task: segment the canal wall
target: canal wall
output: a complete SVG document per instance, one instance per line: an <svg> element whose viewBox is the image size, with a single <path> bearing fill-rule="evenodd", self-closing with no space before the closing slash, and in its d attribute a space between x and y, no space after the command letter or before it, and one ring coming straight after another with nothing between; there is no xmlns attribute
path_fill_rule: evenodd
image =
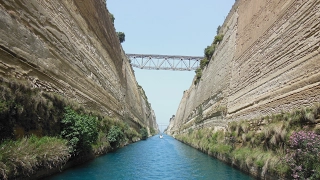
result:
<svg viewBox="0 0 320 180"><path fill-rule="evenodd" d="M39 148L24 149L15 154L20 157L4 159L15 152L9 148L1 148L0 169L0 179L14 179L18 178L25 179L27 175L31 179L43 177L71 166L80 164L101 154L138 140L140 136L139 132L141 128L145 128L149 131L158 129L154 112L146 96L142 87L138 85L132 68L121 46L104 0L92 0L80 1L76 0L46 1L41 0L15 1L0 0L0 87L1 91L0 104L0 147L6 147L5 142L20 143L20 137L35 135L39 137L50 136L55 139L62 138L70 142L57 147L48 142L46 147L40 152ZM116 141L107 139L108 133L113 126L120 128L120 137ZM61 122L66 114L64 107L71 106L74 111L71 119L78 122ZM94 140L84 146L78 145L88 136ZM53 154L60 148L65 148L67 156ZM77 131L66 135L61 132L68 128ZM47 158L51 152L58 163ZM70 145L71 137L77 144ZM48 150L51 144L53 148ZM41 156L42 151L45 155Z"/></svg>
<svg viewBox="0 0 320 180"><path fill-rule="evenodd" d="M33 87L42 91L55 93L83 105L87 110L99 112L106 116L122 119L137 129L144 127L158 129L154 113L141 87L137 84L135 76L131 66L127 59L116 34L115 29L108 12L105 1L101 0L89 1L41 1L37 0L23 1L12 1L0 0L0 77L15 79L31 83Z"/></svg>
<svg viewBox="0 0 320 180"><path fill-rule="evenodd" d="M223 40L216 46L215 51L208 65L203 69L201 78L198 83L190 82L191 86L184 93L174 118L170 120L167 133L171 135L176 135L187 131L191 128L212 127L226 129L231 121L248 120L294 110L304 106L308 107L320 101L320 43L320 31L319 12L320 2L316 0L273 0L267 1L237 0L230 11L220 30L220 34L224 35Z"/></svg>
<svg viewBox="0 0 320 180"><path fill-rule="evenodd" d="M293 174L288 164L284 163L284 159L286 150L291 150L288 139L293 132L301 130L319 132L320 124L320 117L318 112L320 99L320 72L319 68L320 56L320 16L319 12L320 2L316 0L273 0L267 1L237 0L230 11L219 32L223 36L223 40L217 44L211 60L202 70L200 81L197 76L192 81L189 89L185 91L175 115L171 119L166 132L179 140L215 157L260 179L291 179ZM309 118L308 112L313 112Z"/></svg>

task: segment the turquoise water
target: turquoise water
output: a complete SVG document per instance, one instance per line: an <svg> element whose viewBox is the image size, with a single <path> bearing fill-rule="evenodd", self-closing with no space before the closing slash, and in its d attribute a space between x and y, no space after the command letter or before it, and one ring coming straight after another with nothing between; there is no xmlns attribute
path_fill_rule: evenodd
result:
<svg viewBox="0 0 320 180"><path fill-rule="evenodd" d="M199 179L234 180L248 180L253 178L203 153L180 142L171 137L166 135L161 140L158 135L149 138L144 141L140 141L95 159L85 164L65 171L49 179L54 180L98 180L102 179L131 180L155 180L159 179L172 180L195 180Z"/></svg>

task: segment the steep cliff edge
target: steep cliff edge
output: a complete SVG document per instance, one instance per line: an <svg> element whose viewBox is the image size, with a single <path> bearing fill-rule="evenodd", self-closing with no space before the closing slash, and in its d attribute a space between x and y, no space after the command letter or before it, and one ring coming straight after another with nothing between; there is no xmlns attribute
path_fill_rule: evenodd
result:
<svg viewBox="0 0 320 180"><path fill-rule="evenodd" d="M204 70L200 82L196 85L191 85L190 89L185 91L174 119L170 121L168 133L174 135L193 127L203 126L208 127L225 128L229 122L247 119L251 119L293 110L305 106L311 106L316 102L320 102L320 72L319 68L320 56L320 30L319 1L291 0L282 1L278 0L267 1L237 0L224 23L220 32L224 35L222 42L217 47L212 60ZM198 116L201 120L200 124L194 123Z"/></svg>
<svg viewBox="0 0 320 180"><path fill-rule="evenodd" d="M34 88L38 88L44 91L54 92L78 102L90 110L99 111L108 116L121 118L137 128L144 126L157 129L154 113L137 84L133 71L122 49L109 16L105 1L42 1L32 0L30 1L0 1L0 71L2 77L12 77L31 82Z"/></svg>

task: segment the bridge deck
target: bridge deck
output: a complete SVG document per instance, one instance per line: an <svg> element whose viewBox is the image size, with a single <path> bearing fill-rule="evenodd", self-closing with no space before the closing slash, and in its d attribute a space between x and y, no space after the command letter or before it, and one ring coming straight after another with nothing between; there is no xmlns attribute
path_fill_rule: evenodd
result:
<svg viewBox="0 0 320 180"><path fill-rule="evenodd" d="M168 70L183 71L187 71L196 70L199 66L200 62L203 58L204 57L196 56L190 56L168 55L163 55L141 54L126 54L129 59L130 59L132 66L138 68L142 69L157 70Z"/></svg>

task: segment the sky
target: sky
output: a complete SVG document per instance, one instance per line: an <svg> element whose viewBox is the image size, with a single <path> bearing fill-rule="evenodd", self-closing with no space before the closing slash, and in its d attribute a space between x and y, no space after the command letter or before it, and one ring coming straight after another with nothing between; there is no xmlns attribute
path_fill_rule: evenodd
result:
<svg viewBox="0 0 320 180"><path fill-rule="evenodd" d="M147 54L170 55L193 56L204 56L204 49L213 42L218 26L223 24L226 17L234 4L235 0L159 0L107 0L107 7L110 13L114 14L115 20L114 24L117 32L125 32L125 40L122 44L124 51L129 54ZM135 74L138 84L142 86L155 113L157 122L161 131L163 131L169 123L170 118L175 115L184 91L188 89L193 83L193 79L195 75L195 71L146 70L134 68Z"/></svg>

